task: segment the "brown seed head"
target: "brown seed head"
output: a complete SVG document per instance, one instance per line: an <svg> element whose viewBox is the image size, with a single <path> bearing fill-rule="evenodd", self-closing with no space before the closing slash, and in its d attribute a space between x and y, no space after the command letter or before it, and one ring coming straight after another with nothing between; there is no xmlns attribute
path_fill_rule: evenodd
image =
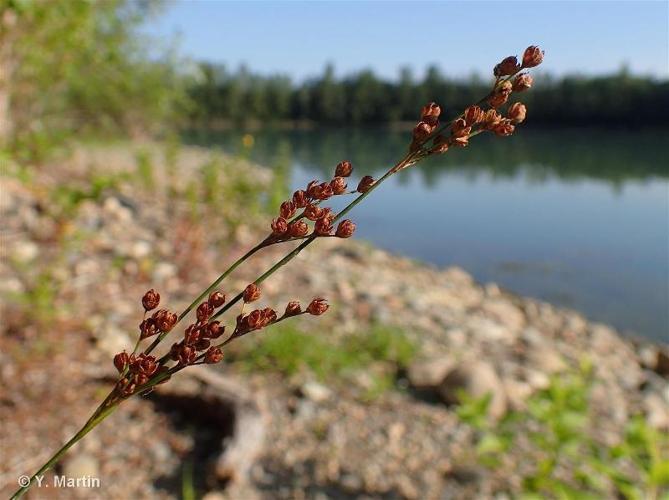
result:
<svg viewBox="0 0 669 500"><path fill-rule="evenodd" d="M160 294L153 289L151 289L146 292L142 298L142 304L146 312L147 311L152 310L159 306L160 300Z"/></svg>
<svg viewBox="0 0 669 500"><path fill-rule="evenodd" d="M479 106L474 105L467 108L464 113L464 119L467 126L471 126L477 124L482 120L484 112Z"/></svg>
<svg viewBox="0 0 669 500"><path fill-rule="evenodd" d="M135 363L131 368L137 373L139 373L147 377L151 376L157 371L158 367L157 361L155 357L150 355L146 355L142 353L140 354Z"/></svg>
<svg viewBox="0 0 669 500"><path fill-rule="evenodd" d="M367 175L362 178L359 183L357 187L357 191L361 193L365 193L366 192L373 186L375 182L372 176Z"/></svg>
<svg viewBox="0 0 669 500"><path fill-rule="evenodd" d="M307 196L313 199L318 199L319 189L319 182L316 180L311 180L307 186L306 191Z"/></svg>
<svg viewBox="0 0 669 500"><path fill-rule="evenodd" d="M286 219L290 219L294 215L296 211L296 207L294 201L284 201L280 207L280 216Z"/></svg>
<svg viewBox="0 0 669 500"><path fill-rule="evenodd" d="M335 176L340 177L347 177L351 175L353 168L350 162L345 160L337 164L335 171Z"/></svg>
<svg viewBox="0 0 669 500"><path fill-rule="evenodd" d="M211 346L205 354L204 359L205 363L210 364L215 364L219 362L223 359L223 353L219 347Z"/></svg>
<svg viewBox="0 0 669 500"><path fill-rule="evenodd" d="M144 339L152 336L157 334L159 330L157 329L155 320L152 316L151 318L147 318L141 322L139 326L140 334L140 339Z"/></svg>
<svg viewBox="0 0 669 500"><path fill-rule="evenodd" d="M435 102L430 102L422 108L421 113L421 120L432 126L436 126L438 122L439 117L441 113L441 109Z"/></svg>
<svg viewBox="0 0 669 500"><path fill-rule="evenodd" d="M444 153L448 150L449 146L448 139L444 136L440 134L435 138L434 142L434 146L431 148L430 153L435 154L439 154Z"/></svg>
<svg viewBox="0 0 669 500"><path fill-rule="evenodd" d="M178 360L179 364L185 366L189 365L193 363L196 357L196 352L195 348L187 345L181 345L178 350Z"/></svg>
<svg viewBox="0 0 669 500"><path fill-rule="evenodd" d="M511 75L515 73L520 70L520 66L515 56L509 56L502 60L499 64L495 66L494 71L494 75L498 77L503 76Z"/></svg>
<svg viewBox="0 0 669 500"><path fill-rule="evenodd" d="M225 330L225 326L221 326L220 321L213 321L208 324L207 329L207 336L212 339L219 338L223 334Z"/></svg>
<svg viewBox="0 0 669 500"><path fill-rule="evenodd" d="M482 127L487 130L492 130L502 119L501 115L494 109L490 109L485 112L482 123Z"/></svg>
<svg viewBox="0 0 669 500"><path fill-rule="evenodd" d="M211 305L207 302L202 302L198 307L196 311L196 316L199 322L206 322L213 313L213 309Z"/></svg>
<svg viewBox="0 0 669 500"><path fill-rule="evenodd" d="M220 291L215 291L210 294L208 301L210 305L214 308L217 308L221 306L225 303L226 299L226 298L225 294Z"/></svg>
<svg viewBox="0 0 669 500"><path fill-rule="evenodd" d="M193 345L199 341L202 333L202 329L196 325L191 324L187 327L184 333L184 339L183 343L187 345Z"/></svg>
<svg viewBox="0 0 669 500"><path fill-rule="evenodd" d="M176 323L178 318L176 314L164 309L155 312L152 317L155 323L157 329L163 332L168 332L173 328Z"/></svg>
<svg viewBox="0 0 669 500"><path fill-rule="evenodd" d="M544 52L540 50L538 46L529 46L525 51L523 57L523 67L528 68L535 67L541 64L543 60Z"/></svg>
<svg viewBox="0 0 669 500"><path fill-rule="evenodd" d="M508 120L504 120L497 124L493 130L496 135L501 136L509 136L515 131L515 126Z"/></svg>
<svg viewBox="0 0 669 500"><path fill-rule="evenodd" d="M289 317L297 315L301 313L301 306L299 302L297 301L292 301L287 304L284 315L287 317Z"/></svg>
<svg viewBox="0 0 669 500"><path fill-rule="evenodd" d="M180 349L181 349L182 343L178 342L180 343L173 343L170 349L169 354L170 359L174 361L178 360Z"/></svg>
<svg viewBox="0 0 669 500"><path fill-rule="evenodd" d="M289 223L288 228L288 233L290 237L297 238L305 236L308 233L309 229L308 225L302 220L297 220Z"/></svg>
<svg viewBox="0 0 669 500"><path fill-rule="evenodd" d="M332 179L330 183L330 187L335 195L340 195L345 193L347 189L347 184L344 177L338 176Z"/></svg>
<svg viewBox="0 0 669 500"><path fill-rule="evenodd" d="M243 302L248 303L255 301L259 299L261 295L261 291L259 287L255 284L251 282L245 289L243 293Z"/></svg>
<svg viewBox="0 0 669 500"><path fill-rule="evenodd" d="M349 219L345 219L339 223L336 231L335 235L340 238L348 238L352 236L356 228L356 224Z"/></svg>
<svg viewBox="0 0 669 500"><path fill-rule="evenodd" d="M264 325L264 315L262 310L253 310L243 319L243 323L246 325L249 330L254 330L262 328Z"/></svg>
<svg viewBox="0 0 669 500"><path fill-rule="evenodd" d="M326 312L329 307L326 300L321 298L314 298L310 303L307 308L307 312L312 315L321 315Z"/></svg>
<svg viewBox="0 0 669 500"><path fill-rule="evenodd" d="M467 137L471 132L471 127L467 126L467 122L462 118L455 120L452 126L451 130L451 134L454 138L463 137Z"/></svg>
<svg viewBox="0 0 669 500"><path fill-rule="evenodd" d="M119 353L114 356L113 361L114 365L119 372L120 373L128 366L129 362L129 356L126 351L124 351Z"/></svg>
<svg viewBox="0 0 669 500"><path fill-rule="evenodd" d="M503 104L507 102L508 98L508 94L500 92L492 95L488 98L488 103L492 108L496 108L503 105Z"/></svg>
<svg viewBox="0 0 669 500"><path fill-rule="evenodd" d="M330 184L331 183L322 183L317 186L316 190L316 194L315 198L321 200L325 200L331 197L335 194Z"/></svg>
<svg viewBox="0 0 669 500"><path fill-rule="evenodd" d="M308 198L306 192L303 190L296 190L293 195L292 200L296 208L303 208L307 206L308 202Z"/></svg>
<svg viewBox="0 0 669 500"><path fill-rule="evenodd" d="M526 109L525 105L519 102L517 102L510 106L507 113L509 118L512 122L516 124L520 123L524 121L526 116Z"/></svg>
<svg viewBox="0 0 669 500"><path fill-rule="evenodd" d="M204 338L200 338L194 345L195 349L198 351L202 351L209 348L211 344L211 340Z"/></svg>
<svg viewBox="0 0 669 500"><path fill-rule="evenodd" d="M469 137L468 136L465 136L461 137L452 137L450 141L450 144L457 147L465 147L468 145L468 141Z"/></svg>
<svg viewBox="0 0 669 500"><path fill-rule="evenodd" d="M521 92L531 88L533 81L532 76L526 73L524 73L517 76L514 80L512 86L513 91L517 92Z"/></svg>
<svg viewBox="0 0 669 500"><path fill-rule="evenodd" d="M278 218L273 219L271 223L272 234L275 236L282 236L287 232L288 228L288 224L285 218L281 217L276 217Z"/></svg>
<svg viewBox="0 0 669 500"><path fill-rule="evenodd" d="M268 325L276 321L277 319L277 314L275 310L271 308L266 308L262 311L263 315L263 327Z"/></svg>
<svg viewBox="0 0 669 500"><path fill-rule="evenodd" d="M331 218L326 216L327 217L322 217L318 219L315 223L314 228L314 233L318 235L323 236L330 235L333 229L332 222Z"/></svg>
<svg viewBox="0 0 669 500"><path fill-rule="evenodd" d="M421 121L414 127L412 136L414 141L418 142L422 141L428 137L432 132L435 127L423 121Z"/></svg>
<svg viewBox="0 0 669 500"><path fill-rule="evenodd" d="M311 221L315 221L321 217L324 210L318 206L313 204L306 205L304 212L304 216Z"/></svg>

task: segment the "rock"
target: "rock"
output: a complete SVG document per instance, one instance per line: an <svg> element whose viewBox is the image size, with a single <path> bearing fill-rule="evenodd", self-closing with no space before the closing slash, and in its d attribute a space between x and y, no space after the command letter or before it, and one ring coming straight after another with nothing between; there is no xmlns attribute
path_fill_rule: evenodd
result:
<svg viewBox="0 0 669 500"><path fill-rule="evenodd" d="M440 385L439 392L445 403L452 404L459 404L459 391L463 391L471 397L478 399L490 394L491 400L488 409L489 416L495 419L500 417L506 412L507 404L506 396L503 385L499 377L491 365L482 361L463 362L449 373Z"/></svg>
<svg viewBox="0 0 669 500"><path fill-rule="evenodd" d="M324 402L329 399L332 395L332 391L327 387L321 384L314 381L309 381L302 385L301 389L301 393L306 397L312 401L316 403Z"/></svg>
<svg viewBox="0 0 669 500"><path fill-rule="evenodd" d="M493 299L484 302L481 307L481 308L485 315L514 332L520 331L525 326L525 317L522 311L508 300L502 299Z"/></svg>
<svg viewBox="0 0 669 500"><path fill-rule="evenodd" d="M553 348L548 345L542 344L537 344L528 350L527 359L533 366L547 374L552 374L563 371L568 367L561 355Z"/></svg>
<svg viewBox="0 0 669 500"><path fill-rule="evenodd" d="M660 395L654 393L650 393L645 396L643 400L643 406L646 414L646 418L649 425L655 428L665 430L669 430L669 406L665 403Z"/></svg>
<svg viewBox="0 0 669 500"><path fill-rule="evenodd" d="M658 350L656 355L656 359L654 371L659 374L666 377L669 376L669 354L662 350Z"/></svg>
<svg viewBox="0 0 669 500"><path fill-rule="evenodd" d="M99 469L97 460L92 455L86 454L80 454L74 456L66 462L64 469L64 474L67 478L71 478L75 479L88 477L93 478L99 478Z"/></svg>
<svg viewBox="0 0 669 500"><path fill-rule="evenodd" d="M417 389L421 390L437 388L442 382L454 365L454 361L447 357L434 358L436 359L415 361L409 366L407 375L411 385Z"/></svg>
<svg viewBox="0 0 669 500"><path fill-rule="evenodd" d="M17 242L14 246L12 253L12 257L19 262L24 263L29 262L35 259L39 254L39 249L38 245L31 241L24 241L26 240Z"/></svg>
<svg viewBox="0 0 669 500"><path fill-rule="evenodd" d="M132 343L127 333L115 326L111 325L103 330L101 334L97 339L97 344L98 348L108 355L112 356L124 350L132 350Z"/></svg>

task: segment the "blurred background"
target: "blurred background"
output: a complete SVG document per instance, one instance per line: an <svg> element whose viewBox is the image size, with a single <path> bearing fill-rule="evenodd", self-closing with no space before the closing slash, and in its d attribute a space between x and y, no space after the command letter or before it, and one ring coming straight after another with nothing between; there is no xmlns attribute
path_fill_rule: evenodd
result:
<svg viewBox="0 0 669 500"><path fill-rule="evenodd" d="M27 466L15 437L42 436L54 445L63 440L57 420L41 419L27 427L19 416L48 408L50 384L80 376L130 344L142 291L155 285L175 307L185 304L263 231L281 201L313 179L329 179L337 162L350 159L357 175L379 176L403 154L422 105L435 100L448 118L489 92L494 64L534 43L547 51L530 90L517 97L529 107L526 122L509 138L477 136L468 148L429 160L394 177L352 214L358 229L350 251L326 245L268 287L268 300L287 300L296 295L326 294L336 304L331 321L300 323L265 342L249 343L233 350L222 371L265 402L253 401L264 416L269 406L276 450L255 449L243 466L211 457L226 450L201 448L221 418L241 422L234 388L219 388L220 412L200 422L204 435L189 425L194 397L185 387L136 406L123 422L144 436L149 421L166 426L168 449L154 449L155 459L126 457L150 477L104 487L103 495L270 497L462 497L528 493L573 495L584 492L660 498L669 476L666 448L652 448L669 425L669 177L666 111L669 107L668 2L261 2L110 0L100 2L0 0L0 104L2 356L5 382L22 373L32 392L19 398L4 384L0 407L10 424L1 444L15 457L0 470L3 486ZM104 444L113 423L96 445L83 449L72 468L124 479L128 469L103 469L124 453ZM515 443L520 428L550 428L550 440ZM464 376L457 365L471 355L490 364ZM365 450L350 444L361 421L371 425ZM279 254L269 254L232 284L241 285ZM511 449L524 446L540 457L521 466ZM415 451L416 464L392 450L399 443ZM86 351L74 374L61 367ZM71 388L83 419L87 399ZM607 429L590 442L589 424ZM225 428L211 439L229 438L236 431ZM33 452L38 458L46 452L35 437ZM165 469L151 465L163 452ZM491 386L471 388L489 375ZM292 439L302 439L310 445L291 447ZM371 470L356 472L357 459ZM401 417L387 421L389 407ZM277 434L278 422L292 430Z"/></svg>

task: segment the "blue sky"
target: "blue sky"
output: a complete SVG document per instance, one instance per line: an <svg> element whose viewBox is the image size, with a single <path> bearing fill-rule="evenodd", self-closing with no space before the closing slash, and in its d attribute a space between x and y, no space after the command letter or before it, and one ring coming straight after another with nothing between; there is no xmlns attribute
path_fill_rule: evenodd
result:
<svg viewBox="0 0 669 500"><path fill-rule="evenodd" d="M236 2L217 0L180 0L167 5L167 10L150 25L149 33L163 37L177 36L181 53L195 59L223 63L232 69L245 62L252 70L264 73L285 73L297 80L319 74L327 62L334 62L338 76L369 67L384 77L396 77L400 65L412 66L415 75L421 75L428 64L435 63L448 75L486 74L502 56L521 53L528 44L537 44L546 50L545 70L555 74L574 73L598 74L616 71L625 63L633 72L668 77L668 49L669 1L514 1L350 2L342 1L320 2Z"/></svg>

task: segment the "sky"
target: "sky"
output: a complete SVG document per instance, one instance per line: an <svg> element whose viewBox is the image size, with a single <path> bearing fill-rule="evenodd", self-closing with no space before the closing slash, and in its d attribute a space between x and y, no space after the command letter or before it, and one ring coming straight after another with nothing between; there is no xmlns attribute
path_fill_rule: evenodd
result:
<svg viewBox="0 0 669 500"><path fill-rule="evenodd" d="M236 2L219 0L178 0L169 4L165 12L149 25L149 33L168 39L176 36L181 53L193 59L221 63L232 69L244 63L253 71L265 74L283 73L297 80L321 74L326 63L333 63L339 76L368 68L387 78L397 78L399 66L410 66L419 77L428 65L434 63L448 76L466 76L476 72L484 75L505 55L520 55L528 44L540 45L546 52L544 70L557 75L568 73L599 74L618 71L624 64L634 73L666 78L669 74L669 1L486 1L456 1L404 2L358 1L301 2L291 1Z"/></svg>

